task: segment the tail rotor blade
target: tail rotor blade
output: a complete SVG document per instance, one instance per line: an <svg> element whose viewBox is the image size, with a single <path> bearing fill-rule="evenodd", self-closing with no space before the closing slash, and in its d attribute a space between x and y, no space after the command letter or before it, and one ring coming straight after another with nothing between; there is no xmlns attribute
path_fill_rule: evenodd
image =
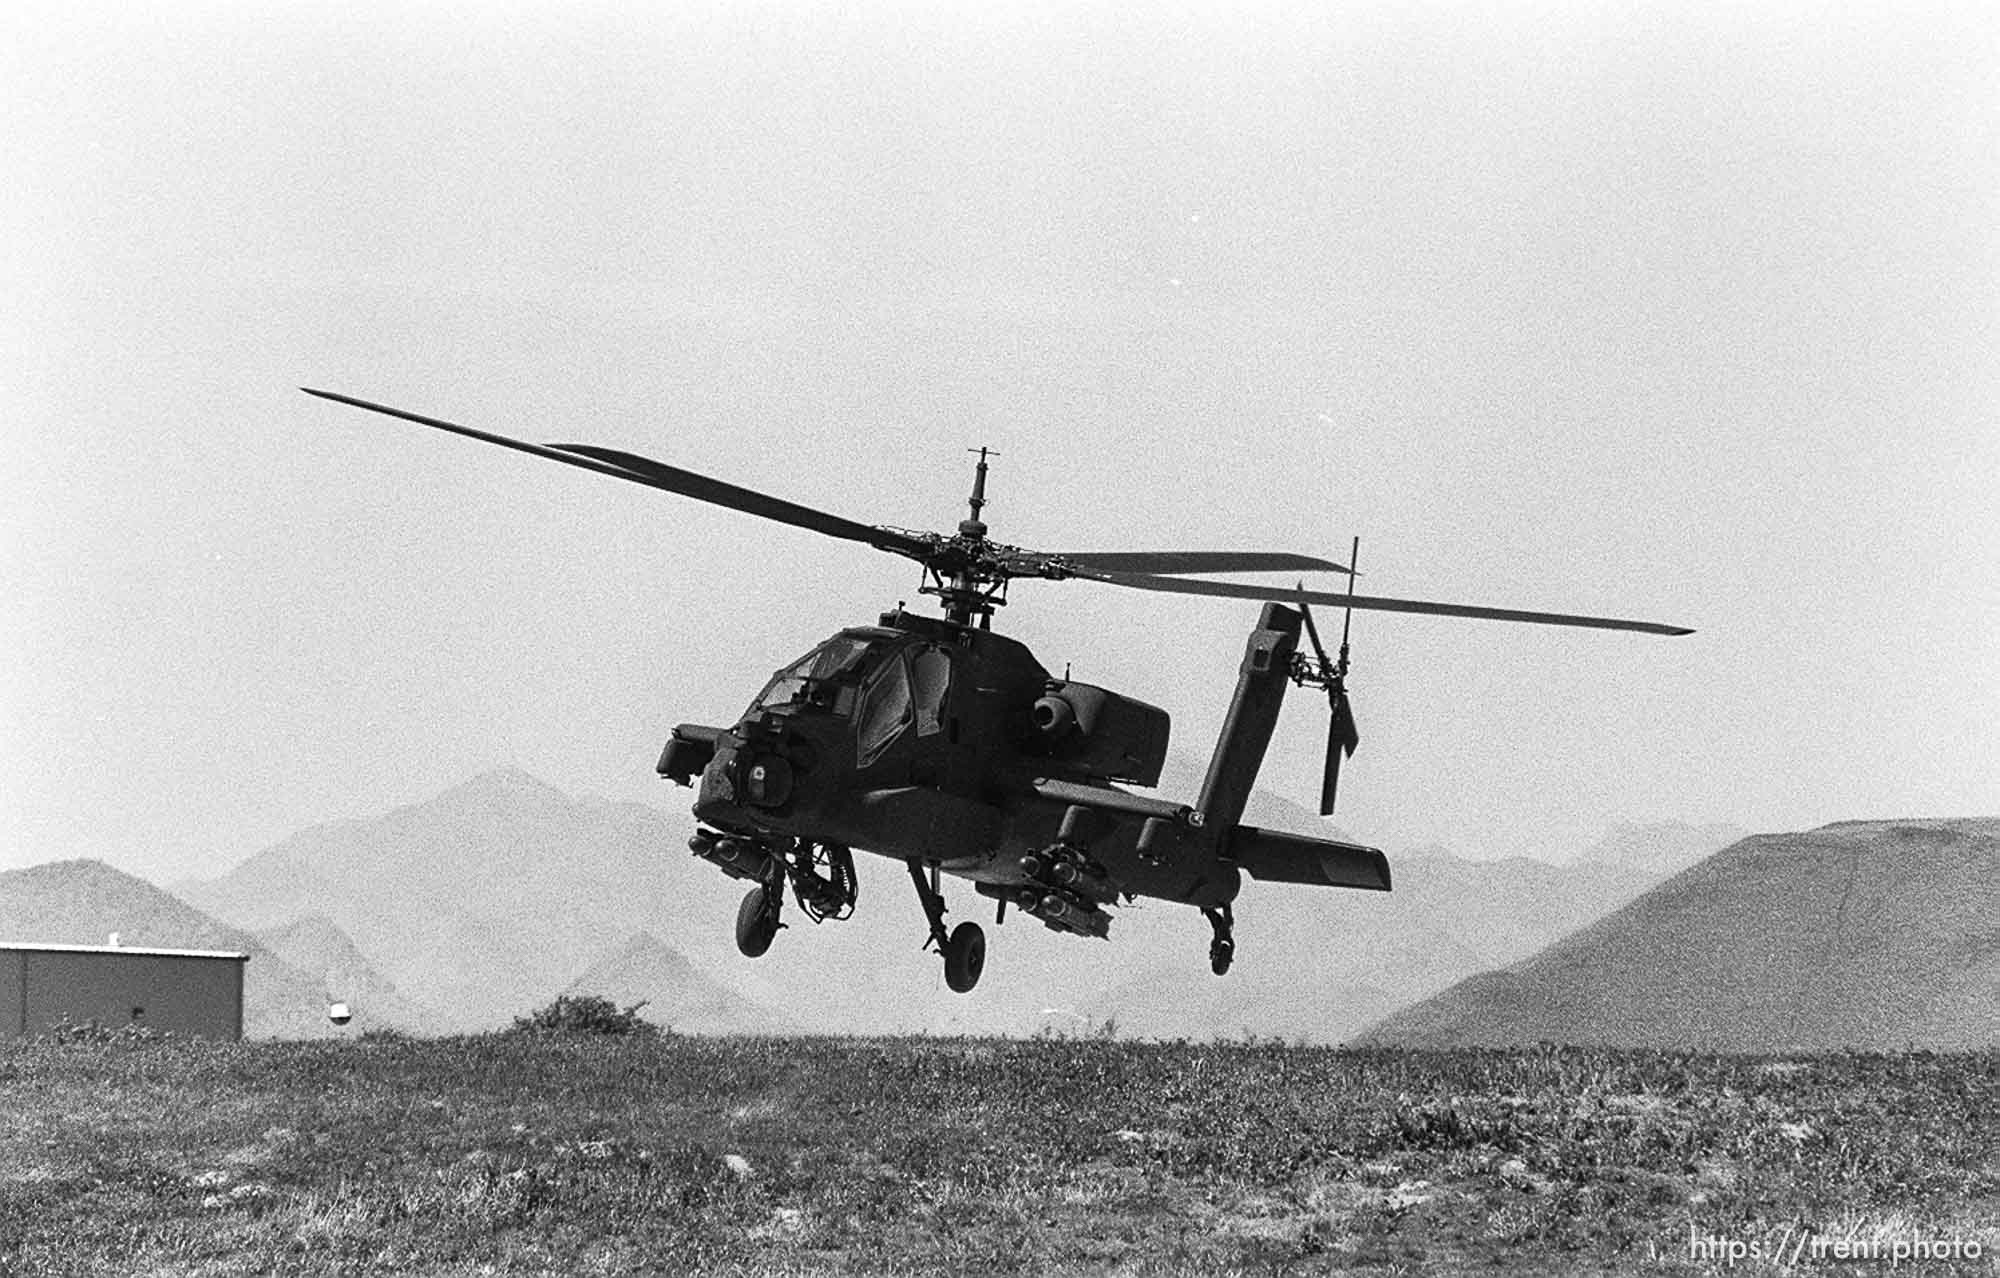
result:
<svg viewBox="0 0 2000 1278"><path fill-rule="evenodd" d="M1319 807L1319 815L1328 817L1334 810L1338 783L1343 754L1337 719L1330 719L1329 739L1325 756L1322 788Z"/></svg>
<svg viewBox="0 0 2000 1278"><path fill-rule="evenodd" d="M1322 666L1331 666L1331 662L1320 638L1309 605L1303 597L1305 593L1302 580L1297 585L1300 597L1296 602L1302 615L1306 631L1314 652Z"/></svg>
<svg viewBox="0 0 2000 1278"><path fill-rule="evenodd" d="M1342 759L1352 754L1358 745L1358 730L1348 700L1343 692L1334 694L1331 698L1328 739L1325 757L1319 815L1330 815L1334 809Z"/></svg>
<svg viewBox="0 0 2000 1278"><path fill-rule="evenodd" d="M1351 703L1343 690L1334 700L1331 719L1332 723L1331 741L1338 744L1344 754L1352 756L1359 743L1358 727L1351 709Z"/></svg>

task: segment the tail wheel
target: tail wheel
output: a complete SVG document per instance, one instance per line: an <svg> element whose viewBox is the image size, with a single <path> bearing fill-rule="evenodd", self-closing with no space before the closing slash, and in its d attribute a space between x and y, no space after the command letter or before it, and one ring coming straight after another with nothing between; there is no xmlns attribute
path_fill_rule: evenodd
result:
<svg viewBox="0 0 2000 1278"><path fill-rule="evenodd" d="M1225 975L1230 969L1233 960L1234 944L1232 940L1218 939L1211 944L1211 970L1217 976Z"/></svg>
<svg viewBox="0 0 2000 1278"><path fill-rule="evenodd" d="M1235 945L1233 937L1233 910L1230 903L1225 902L1219 906L1202 907L1202 913L1212 926L1213 937L1210 949L1211 970L1217 977L1228 973L1233 960Z"/></svg>
<svg viewBox="0 0 2000 1278"><path fill-rule="evenodd" d="M968 921L959 924L952 932L943 950L946 981L949 988L955 993L967 993L976 986L984 967L986 951L986 944L983 929L976 923Z"/></svg>
<svg viewBox="0 0 2000 1278"><path fill-rule="evenodd" d="M758 958L768 951L779 927L778 898L765 886L761 884L750 889L743 899L737 915L735 934L739 950L747 957Z"/></svg>

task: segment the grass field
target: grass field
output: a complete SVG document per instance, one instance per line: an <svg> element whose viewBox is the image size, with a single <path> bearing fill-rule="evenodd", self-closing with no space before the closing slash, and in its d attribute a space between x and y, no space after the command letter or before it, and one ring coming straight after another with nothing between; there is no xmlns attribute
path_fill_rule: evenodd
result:
<svg viewBox="0 0 2000 1278"><path fill-rule="evenodd" d="M0 1046L0 1271L8 1274L482 1272L1248 1273L1891 1272L1890 1247L1907 1238L1956 1257L1900 1260L1894 1273L1989 1273L2000 1250L2000 1053L1755 1059L1575 1050L1422 1053L1083 1040L742 1040L501 1035L443 1040L241 1044L95 1043ZM1835 1242L1880 1256L1841 1264Z"/></svg>

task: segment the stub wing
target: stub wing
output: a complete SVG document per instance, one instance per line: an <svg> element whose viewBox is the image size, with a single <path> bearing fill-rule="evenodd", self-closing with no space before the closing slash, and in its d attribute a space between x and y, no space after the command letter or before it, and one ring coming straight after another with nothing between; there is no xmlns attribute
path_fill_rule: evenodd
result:
<svg viewBox="0 0 2000 1278"><path fill-rule="evenodd" d="M1251 826L1240 826L1231 834L1226 856L1258 880L1380 891L1391 891L1391 871L1386 857L1380 849L1335 841L1315 839Z"/></svg>

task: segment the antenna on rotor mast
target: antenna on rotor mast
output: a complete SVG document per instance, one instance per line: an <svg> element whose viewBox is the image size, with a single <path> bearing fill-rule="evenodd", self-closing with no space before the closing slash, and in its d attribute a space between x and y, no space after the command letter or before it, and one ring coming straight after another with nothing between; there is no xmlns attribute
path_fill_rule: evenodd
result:
<svg viewBox="0 0 2000 1278"><path fill-rule="evenodd" d="M966 449L979 455L979 461L976 468L974 486L969 501L970 514L967 520L961 523L960 532L969 537L982 538L988 529L980 517L981 511L987 500L984 495L988 469L988 457L1000 455L983 446L977 449Z"/></svg>
<svg viewBox="0 0 2000 1278"><path fill-rule="evenodd" d="M1353 609L1350 601L1345 611L1341 641L1336 668L1337 677L1343 678L1348 669L1350 649L1349 638ZM1355 579L1358 575L1358 534L1353 539L1348 566L1349 570L1347 594L1351 602L1354 592Z"/></svg>

